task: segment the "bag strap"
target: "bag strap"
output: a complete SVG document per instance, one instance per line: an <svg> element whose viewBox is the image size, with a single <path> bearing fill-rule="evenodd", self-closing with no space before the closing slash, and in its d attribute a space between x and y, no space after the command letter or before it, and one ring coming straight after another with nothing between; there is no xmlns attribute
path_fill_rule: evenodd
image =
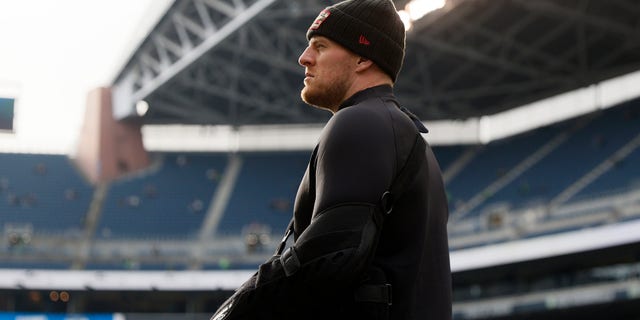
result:
<svg viewBox="0 0 640 320"><path fill-rule="evenodd" d="M422 158L425 154L426 147L426 143L420 134L417 133L412 148L408 157L400 171L391 184L388 190L384 192L381 198L381 203L382 211L388 215L393 211L393 206L395 202L406 190L411 184L417 175Z"/></svg>
<svg viewBox="0 0 640 320"><path fill-rule="evenodd" d="M426 150L426 143L420 134L418 133L415 138L413 146L407 159L397 175L392 182L388 190L384 192L381 198L380 203L382 213L381 222L378 228L381 232L384 223L385 217L392 213L395 201L403 195L417 177L421 162L424 158ZM392 285L388 283L382 284L364 284L355 289L354 295L354 299L359 302L382 303L392 306ZM380 231L375 235L375 245L377 246L380 237Z"/></svg>

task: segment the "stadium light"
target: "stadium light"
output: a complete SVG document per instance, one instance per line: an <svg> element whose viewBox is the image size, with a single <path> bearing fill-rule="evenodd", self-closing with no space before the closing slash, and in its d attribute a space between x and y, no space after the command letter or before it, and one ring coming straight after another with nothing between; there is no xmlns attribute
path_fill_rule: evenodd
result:
<svg viewBox="0 0 640 320"><path fill-rule="evenodd" d="M147 112L149 108L149 104L144 100L141 100L137 102L135 108L136 106L136 111L138 115L139 116L141 117L145 115Z"/></svg>
<svg viewBox="0 0 640 320"><path fill-rule="evenodd" d="M405 26L405 30L409 30L412 26L413 22L420 19L430 12L443 8L446 4L446 0L412 0L406 5L404 10L397 11Z"/></svg>

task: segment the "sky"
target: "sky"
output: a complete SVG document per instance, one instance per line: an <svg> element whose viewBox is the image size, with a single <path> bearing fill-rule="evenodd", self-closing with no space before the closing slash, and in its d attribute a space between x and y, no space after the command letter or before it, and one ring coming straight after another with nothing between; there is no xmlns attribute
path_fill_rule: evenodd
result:
<svg viewBox="0 0 640 320"><path fill-rule="evenodd" d="M167 0L0 0L0 96L15 97L14 134L0 133L0 151L26 145L42 146L51 150L73 151L83 120L87 94L91 89L103 86L109 86L132 52L172 2Z"/></svg>

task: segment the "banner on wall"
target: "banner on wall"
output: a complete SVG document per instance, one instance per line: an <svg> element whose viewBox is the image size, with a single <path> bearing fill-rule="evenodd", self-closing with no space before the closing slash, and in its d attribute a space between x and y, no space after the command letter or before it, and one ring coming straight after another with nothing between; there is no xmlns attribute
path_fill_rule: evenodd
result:
<svg viewBox="0 0 640 320"><path fill-rule="evenodd" d="M126 320L123 314L116 313L112 314L65 314L43 313L22 313L4 312L0 312L0 320Z"/></svg>

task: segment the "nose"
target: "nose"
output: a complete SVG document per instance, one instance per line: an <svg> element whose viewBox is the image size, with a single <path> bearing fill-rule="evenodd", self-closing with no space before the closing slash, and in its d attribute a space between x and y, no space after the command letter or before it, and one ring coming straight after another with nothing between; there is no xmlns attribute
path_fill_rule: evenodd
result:
<svg viewBox="0 0 640 320"><path fill-rule="evenodd" d="M310 52L310 46L308 46L302 53L299 58L298 61L299 64L304 67L311 65L313 60L312 59Z"/></svg>

